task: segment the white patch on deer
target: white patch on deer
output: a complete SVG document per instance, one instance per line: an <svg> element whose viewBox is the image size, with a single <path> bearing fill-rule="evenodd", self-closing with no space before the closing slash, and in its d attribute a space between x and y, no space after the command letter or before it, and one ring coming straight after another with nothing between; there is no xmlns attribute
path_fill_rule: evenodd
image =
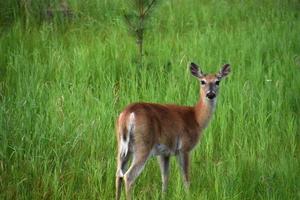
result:
<svg viewBox="0 0 300 200"><path fill-rule="evenodd" d="M178 142L178 144L177 151L181 150L183 145L182 141L179 137Z"/></svg>
<svg viewBox="0 0 300 200"><path fill-rule="evenodd" d="M127 131L129 132L125 133L122 133L127 135L124 138L122 134L121 140L120 151L120 156L122 157L126 157L127 154L129 149L130 136L133 132L134 131L135 119L135 114L133 113L131 113L129 117L129 120L127 126Z"/></svg>
<svg viewBox="0 0 300 200"><path fill-rule="evenodd" d="M131 133L132 133L133 129L134 129L135 121L135 115L133 111L131 114L130 112L129 120L127 128L128 128L128 132Z"/></svg>
<svg viewBox="0 0 300 200"><path fill-rule="evenodd" d="M124 175L121 169L118 169L117 176L121 178L125 177L124 176Z"/></svg>

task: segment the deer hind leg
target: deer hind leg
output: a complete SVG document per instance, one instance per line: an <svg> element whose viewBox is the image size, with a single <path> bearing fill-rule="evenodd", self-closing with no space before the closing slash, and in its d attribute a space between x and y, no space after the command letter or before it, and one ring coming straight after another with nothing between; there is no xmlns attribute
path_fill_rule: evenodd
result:
<svg viewBox="0 0 300 200"><path fill-rule="evenodd" d="M133 184L135 180L140 174L141 173L148 158L150 154L150 150L145 149L141 149L137 148L137 151L133 153L133 160L131 164L131 165L127 171L124 176L125 185L126 193L126 198L127 200L131 199L131 189Z"/></svg>
<svg viewBox="0 0 300 200"><path fill-rule="evenodd" d="M126 167L131 155L130 154L129 152L125 157L120 157L122 156L118 155L118 159L117 163L118 161L116 176L116 200L118 200L120 199L121 191L122 180L124 176L124 174L122 174L126 171Z"/></svg>
<svg viewBox="0 0 300 200"><path fill-rule="evenodd" d="M189 173L189 156L188 152L180 152L177 156L178 161L183 175L184 184L186 189L188 189L190 184Z"/></svg>
<svg viewBox="0 0 300 200"><path fill-rule="evenodd" d="M162 179L162 191L165 192L166 192L169 178L169 166L170 156L161 155L157 157L159 158L158 159L160 167Z"/></svg>
<svg viewBox="0 0 300 200"><path fill-rule="evenodd" d="M120 136L118 144L117 168L116 177L116 200L120 198L122 180L123 176L124 178L124 173L126 169L126 165L130 158L132 153L132 149L131 147L133 140L133 132L135 125L135 117L134 113L131 113L129 117L129 121L127 125L127 127L123 127L123 129L119 127L118 133ZM119 120L122 118L123 114L120 114Z"/></svg>

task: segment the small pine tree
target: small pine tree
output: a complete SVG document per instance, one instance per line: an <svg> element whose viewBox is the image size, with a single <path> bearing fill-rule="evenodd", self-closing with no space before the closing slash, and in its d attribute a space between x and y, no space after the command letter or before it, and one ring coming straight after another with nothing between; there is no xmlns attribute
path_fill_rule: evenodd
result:
<svg viewBox="0 0 300 200"><path fill-rule="evenodd" d="M129 0L128 2L130 9L130 11L129 11L124 14L124 18L127 25L130 33L135 37L138 51L139 59L139 65L142 66L143 64L143 52L144 34L145 30L146 22L148 22L151 12L153 9L157 4L157 0Z"/></svg>

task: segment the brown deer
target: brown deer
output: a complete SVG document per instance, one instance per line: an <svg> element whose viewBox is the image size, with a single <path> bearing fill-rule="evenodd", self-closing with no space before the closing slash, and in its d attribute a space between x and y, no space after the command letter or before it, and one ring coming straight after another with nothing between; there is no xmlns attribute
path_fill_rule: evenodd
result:
<svg viewBox="0 0 300 200"><path fill-rule="evenodd" d="M131 199L130 191L135 180L139 175L149 157L153 155L157 156L160 166L162 178L162 190L166 191L169 174L169 163L171 155L176 155L182 170L185 186L188 187L189 183L189 153L196 145L202 132L208 124L214 111L220 82L223 77L227 76L230 72L230 64L225 64L217 74L204 74L195 63L191 63L190 68L191 74L199 79L201 86L199 102L194 106L182 106L166 104L144 103L134 103L127 106L117 119L116 128L116 133L118 146L117 161L116 184L116 199L120 199L121 185L122 178L125 181L126 199ZM131 165L126 171L126 165L132 155Z"/></svg>

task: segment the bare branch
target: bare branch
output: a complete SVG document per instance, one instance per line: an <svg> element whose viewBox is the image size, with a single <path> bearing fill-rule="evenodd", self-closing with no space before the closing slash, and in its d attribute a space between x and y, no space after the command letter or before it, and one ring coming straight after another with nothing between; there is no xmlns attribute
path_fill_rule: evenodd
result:
<svg viewBox="0 0 300 200"><path fill-rule="evenodd" d="M128 15L124 14L124 18L126 22L130 28L135 29L135 28L132 24L130 20Z"/></svg>
<svg viewBox="0 0 300 200"><path fill-rule="evenodd" d="M143 12L143 16L147 15L147 14L153 6L156 1L157 0L152 0L150 4L148 5L146 10Z"/></svg>

